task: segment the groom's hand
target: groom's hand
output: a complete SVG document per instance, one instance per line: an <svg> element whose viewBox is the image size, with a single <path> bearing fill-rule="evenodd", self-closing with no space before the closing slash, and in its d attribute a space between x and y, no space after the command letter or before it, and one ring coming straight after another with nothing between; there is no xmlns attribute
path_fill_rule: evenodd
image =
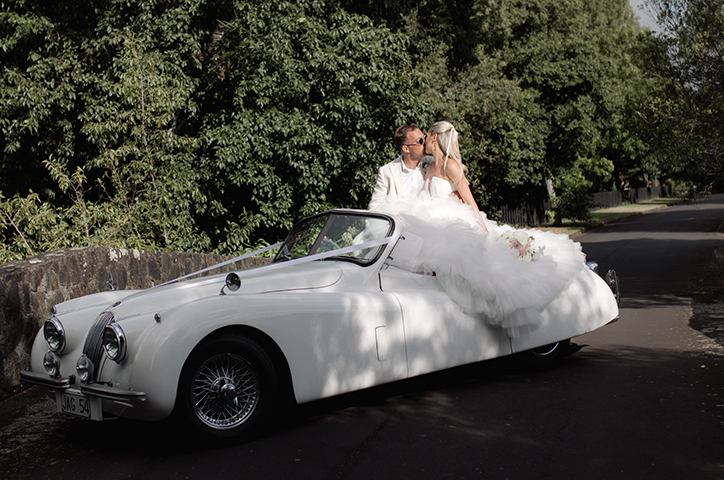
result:
<svg viewBox="0 0 724 480"><path fill-rule="evenodd" d="M452 197L456 197L460 202L463 202L463 200L459 192L457 190L450 193L451 198Z"/></svg>

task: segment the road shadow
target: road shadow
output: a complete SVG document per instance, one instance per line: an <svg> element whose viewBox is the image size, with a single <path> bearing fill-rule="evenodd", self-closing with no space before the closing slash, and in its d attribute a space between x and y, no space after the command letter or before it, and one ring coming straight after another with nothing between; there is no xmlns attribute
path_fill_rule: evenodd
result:
<svg viewBox="0 0 724 480"><path fill-rule="evenodd" d="M316 470L325 466L329 455L352 455L348 448L363 449L365 458L377 458L388 472L386 478L404 478L400 465L417 463L431 467L430 462L449 462L446 445L455 445L458 457L449 474L461 476L465 465L475 461L494 472L507 471L509 478L535 477L537 471L556 471L563 464L578 471L600 472L588 478L720 478L723 455L719 446L724 439L720 398L724 395L721 368L724 358L688 352L620 346L601 348L573 343L571 353L550 370L531 370L513 358L495 359L290 408L265 433L247 441L219 444L184 434L172 424L127 421L96 422L57 415L54 404L36 386L0 404L0 414L14 417L1 423L0 438L4 453L0 462L0 478L96 478L99 473L127 478L132 472L149 471L145 478L168 478L170 471L185 471L188 478L238 478L238 467L254 472L253 478L321 478ZM338 478L359 478L373 474L369 465L351 465ZM516 457L527 458L525 464L510 463ZM389 445L397 445L393 459ZM616 476L620 469L629 475Z"/></svg>

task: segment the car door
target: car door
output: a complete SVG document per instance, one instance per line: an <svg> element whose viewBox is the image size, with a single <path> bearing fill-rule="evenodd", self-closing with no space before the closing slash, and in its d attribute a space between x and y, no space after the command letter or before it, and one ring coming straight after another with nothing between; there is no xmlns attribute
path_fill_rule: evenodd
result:
<svg viewBox="0 0 724 480"><path fill-rule="evenodd" d="M465 314L450 298L434 274L416 273L387 264L379 273L381 288L383 292L394 295L400 303L403 318L409 373L411 377L443 369L506 355L511 353L509 338L501 328L491 326L484 318L478 318Z"/></svg>

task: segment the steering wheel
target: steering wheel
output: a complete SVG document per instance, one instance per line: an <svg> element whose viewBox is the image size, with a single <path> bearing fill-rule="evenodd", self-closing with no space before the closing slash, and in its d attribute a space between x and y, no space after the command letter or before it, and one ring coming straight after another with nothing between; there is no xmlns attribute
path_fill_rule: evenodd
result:
<svg viewBox="0 0 724 480"><path fill-rule="evenodd" d="M321 253L333 250L340 249L341 247L335 242L327 237L325 237L322 241L317 251L317 253Z"/></svg>

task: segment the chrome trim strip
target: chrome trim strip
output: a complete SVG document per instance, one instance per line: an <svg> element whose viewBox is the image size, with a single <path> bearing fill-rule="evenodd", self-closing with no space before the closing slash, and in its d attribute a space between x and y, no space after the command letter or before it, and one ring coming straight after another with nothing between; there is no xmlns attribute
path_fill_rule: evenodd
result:
<svg viewBox="0 0 724 480"><path fill-rule="evenodd" d="M145 392L132 391L100 384L78 384L81 393L89 396L102 398L114 401L130 407L134 406L133 402L136 400L143 402L147 399ZM71 382L69 378L51 378L44 374L24 370L20 372L21 380L30 383L59 390L68 390L71 386Z"/></svg>
<svg viewBox="0 0 724 480"><path fill-rule="evenodd" d="M52 378L45 374L22 370L20 376L22 381L56 389L64 390L70 388L71 383L69 378Z"/></svg>

